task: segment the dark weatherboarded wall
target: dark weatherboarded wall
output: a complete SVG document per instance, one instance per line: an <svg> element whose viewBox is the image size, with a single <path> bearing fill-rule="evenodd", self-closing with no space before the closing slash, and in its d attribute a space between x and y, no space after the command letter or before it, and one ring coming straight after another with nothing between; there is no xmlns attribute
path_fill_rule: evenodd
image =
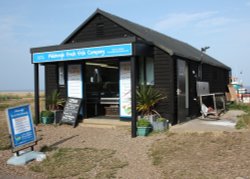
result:
<svg viewBox="0 0 250 179"><path fill-rule="evenodd" d="M67 96L66 85L66 81L64 86L59 86L58 83L58 73L57 69L58 65L56 64L45 64L45 95L47 100L51 95L54 90L57 90L60 94L61 98L64 98L64 100ZM66 70L65 68L65 72L66 74ZM46 102L46 106L48 105Z"/></svg>
<svg viewBox="0 0 250 179"><path fill-rule="evenodd" d="M175 99L174 86L174 63L173 58L158 48L154 48L154 58L155 62L154 66L155 70L154 69L155 75L155 87L159 90L165 95L167 96L167 99L163 100L157 107L157 111L161 113L162 115L163 116L173 121L174 117L174 112L175 108L174 103Z"/></svg>
<svg viewBox="0 0 250 179"><path fill-rule="evenodd" d="M224 69L220 68L205 64L203 64L202 66L203 81L208 81L210 86L210 92L213 93L220 92L224 92L228 91L227 86L229 82L229 71Z"/></svg>
<svg viewBox="0 0 250 179"><path fill-rule="evenodd" d="M51 94L52 94L53 90L58 90L58 85L57 80L58 82L57 73L57 64L46 64L45 67L45 95L47 100ZM47 106L48 106L47 102L46 105Z"/></svg>
<svg viewBox="0 0 250 179"><path fill-rule="evenodd" d="M65 43L80 42L82 42L98 40L102 40L116 38L121 38L130 36L134 36L134 35L122 27L112 22L112 21L101 15L97 14L89 23L74 36Z"/></svg>

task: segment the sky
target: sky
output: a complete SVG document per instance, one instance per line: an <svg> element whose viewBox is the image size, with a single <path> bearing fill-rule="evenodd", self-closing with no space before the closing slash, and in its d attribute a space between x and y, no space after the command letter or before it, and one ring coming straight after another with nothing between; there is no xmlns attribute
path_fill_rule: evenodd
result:
<svg viewBox="0 0 250 179"><path fill-rule="evenodd" d="M232 68L232 74L242 80L245 85L250 86L250 18L250 0L211 0L207 1L193 0L110 0L44 0L40 1L28 0L23 1L17 0L2 1L0 3L0 90L32 90L34 87L34 74L33 67L31 60L30 48L52 45L58 45L95 11L98 8L113 14L150 28L187 43L199 49L206 46L210 47L206 53ZM44 69L40 66L40 88L44 90Z"/></svg>

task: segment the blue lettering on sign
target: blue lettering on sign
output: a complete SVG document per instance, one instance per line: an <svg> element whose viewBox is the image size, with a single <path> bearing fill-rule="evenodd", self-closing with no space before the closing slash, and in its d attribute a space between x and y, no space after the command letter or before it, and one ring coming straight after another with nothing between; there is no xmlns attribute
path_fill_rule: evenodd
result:
<svg viewBox="0 0 250 179"><path fill-rule="evenodd" d="M77 60L81 59L102 58L109 57L124 56L128 56L132 55L132 44L121 44L117 45L104 46L88 48L75 49L67 50L55 51L38 53L34 53L33 56L33 63L38 63L53 62L60 61Z"/></svg>
<svg viewBox="0 0 250 179"><path fill-rule="evenodd" d="M10 108L7 109L8 122L10 131L11 133L12 144L13 148L20 147L27 144L34 142L36 139L36 137L34 129L33 122L31 114L30 105L24 105L22 106Z"/></svg>

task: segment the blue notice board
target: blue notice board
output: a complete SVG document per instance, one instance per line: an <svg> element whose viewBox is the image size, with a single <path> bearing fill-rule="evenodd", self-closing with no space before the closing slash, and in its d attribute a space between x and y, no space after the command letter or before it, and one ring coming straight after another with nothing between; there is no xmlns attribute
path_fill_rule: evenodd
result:
<svg viewBox="0 0 250 179"><path fill-rule="evenodd" d="M22 106L21 106L9 108L6 111L8 117L9 131L11 135L12 143L13 148L21 147L24 145L26 145L32 143L36 141L36 137L33 123L32 116L30 108L30 105L24 105Z"/></svg>
<svg viewBox="0 0 250 179"><path fill-rule="evenodd" d="M84 59L105 58L110 57L127 56L131 56L132 54L132 44L128 43L130 44L120 44L116 45L102 46L85 48L73 49L65 50L53 51L37 53L34 53L32 59L33 57L33 63L42 63L51 62L62 61L77 60Z"/></svg>

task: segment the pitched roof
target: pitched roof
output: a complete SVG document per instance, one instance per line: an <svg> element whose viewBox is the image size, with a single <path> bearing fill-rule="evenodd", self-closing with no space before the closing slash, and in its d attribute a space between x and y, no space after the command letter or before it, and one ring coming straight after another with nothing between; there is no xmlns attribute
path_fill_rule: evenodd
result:
<svg viewBox="0 0 250 179"><path fill-rule="evenodd" d="M84 22L68 37L62 42L62 44L66 43L66 42L89 22L96 14L100 14L126 29L136 35L143 39L152 43L157 47L161 49L166 52L172 56L175 55L181 57L187 58L191 60L198 61L202 60L201 59L201 51L184 42L175 39L151 29L132 22L104 11L99 9L98 9ZM232 69L219 61L206 54L203 54L202 61L202 63L205 63L230 70Z"/></svg>

